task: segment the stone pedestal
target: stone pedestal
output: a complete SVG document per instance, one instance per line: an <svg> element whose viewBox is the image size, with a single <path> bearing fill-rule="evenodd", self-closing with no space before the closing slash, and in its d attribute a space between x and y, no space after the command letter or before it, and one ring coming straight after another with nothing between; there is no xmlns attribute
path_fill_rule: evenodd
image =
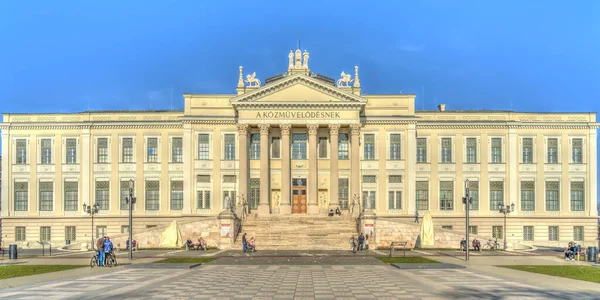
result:
<svg viewBox="0 0 600 300"><path fill-rule="evenodd" d="M219 230L219 241L218 248L222 250L225 249L230 249L234 247L234 241L235 233L237 226L238 220L235 214L230 211L226 210L219 214L220 227Z"/></svg>
<svg viewBox="0 0 600 300"><path fill-rule="evenodd" d="M369 242L371 249L376 249L377 241L376 229L375 226L377 217L375 213L371 210L366 210L362 212L359 218L360 220L360 225L359 234L362 233L369 236Z"/></svg>

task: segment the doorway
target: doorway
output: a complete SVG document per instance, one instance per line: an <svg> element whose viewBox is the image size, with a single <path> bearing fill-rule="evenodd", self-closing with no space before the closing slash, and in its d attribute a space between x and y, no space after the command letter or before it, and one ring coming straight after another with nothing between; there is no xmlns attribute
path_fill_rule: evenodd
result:
<svg viewBox="0 0 600 300"><path fill-rule="evenodd" d="M293 178L292 181L292 213L297 214L307 214L306 184L307 182L306 178Z"/></svg>

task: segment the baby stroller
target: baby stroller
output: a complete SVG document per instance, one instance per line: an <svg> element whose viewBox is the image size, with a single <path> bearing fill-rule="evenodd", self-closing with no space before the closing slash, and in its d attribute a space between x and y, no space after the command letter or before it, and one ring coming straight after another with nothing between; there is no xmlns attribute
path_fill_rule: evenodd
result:
<svg viewBox="0 0 600 300"><path fill-rule="evenodd" d="M247 243L246 252L256 252L256 248L254 239L253 238Z"/></svg>

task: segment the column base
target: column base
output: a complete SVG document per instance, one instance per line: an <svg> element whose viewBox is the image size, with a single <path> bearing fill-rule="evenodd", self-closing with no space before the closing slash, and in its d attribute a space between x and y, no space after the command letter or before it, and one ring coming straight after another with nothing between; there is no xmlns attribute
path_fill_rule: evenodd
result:
<svg viewBox="0 0 600 300"><path fill-rule="evenodd" d="M291 213L291 205L281 205L279 208L279 214L282 215L290 215Z"/></svg>
<svg viewBox="0 0 600 300"><path fill-rule="evenodd" d="M259 215L270 215L270 208L268 204L259 204L258 208L255 212Z"/></svg>
<svg viewBox="0 0 600 300"><path fill-rule="evenodd" d="M319 208L316 204L312 205L309 205L307 209L307 214L311 215L315 215L319 214L320 209Z"/></svg>

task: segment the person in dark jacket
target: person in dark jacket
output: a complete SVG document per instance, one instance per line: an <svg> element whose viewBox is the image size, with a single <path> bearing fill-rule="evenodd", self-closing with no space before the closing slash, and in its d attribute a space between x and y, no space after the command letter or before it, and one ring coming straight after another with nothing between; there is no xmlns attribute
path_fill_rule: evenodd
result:
<svg viewBox="0 0 600 300"><path fill-rule="evenodd" d="M113 244L110 240L108 236L106 236L103 243L103 249L104 259L105 261L106 257L110 255L113 249Z"/></svg>
<svg viewBox="0 0 600 300"><path fill-rule="evenodd" d="M99 262L99 266L103 266L104 260L104 250L103 252L104 245L104 241L105 241L104 237L101 237L97 239L96 244L96 249L98 254Z"/></svg>
<svg viewBox="0 0 600 300"><path fill-rule="evenodd" d="M362 232L358 237L358 248L357 250L359 251L363 251L364 249L364 245L365 237Z"/></svg>
<svg viewBox="0 0 600 300"><path fill-rule="evenodd" d="M243 248L243 252L246 252L247 250L247 241L246 234L245 232L242 236L242 242Z"/></svg>

